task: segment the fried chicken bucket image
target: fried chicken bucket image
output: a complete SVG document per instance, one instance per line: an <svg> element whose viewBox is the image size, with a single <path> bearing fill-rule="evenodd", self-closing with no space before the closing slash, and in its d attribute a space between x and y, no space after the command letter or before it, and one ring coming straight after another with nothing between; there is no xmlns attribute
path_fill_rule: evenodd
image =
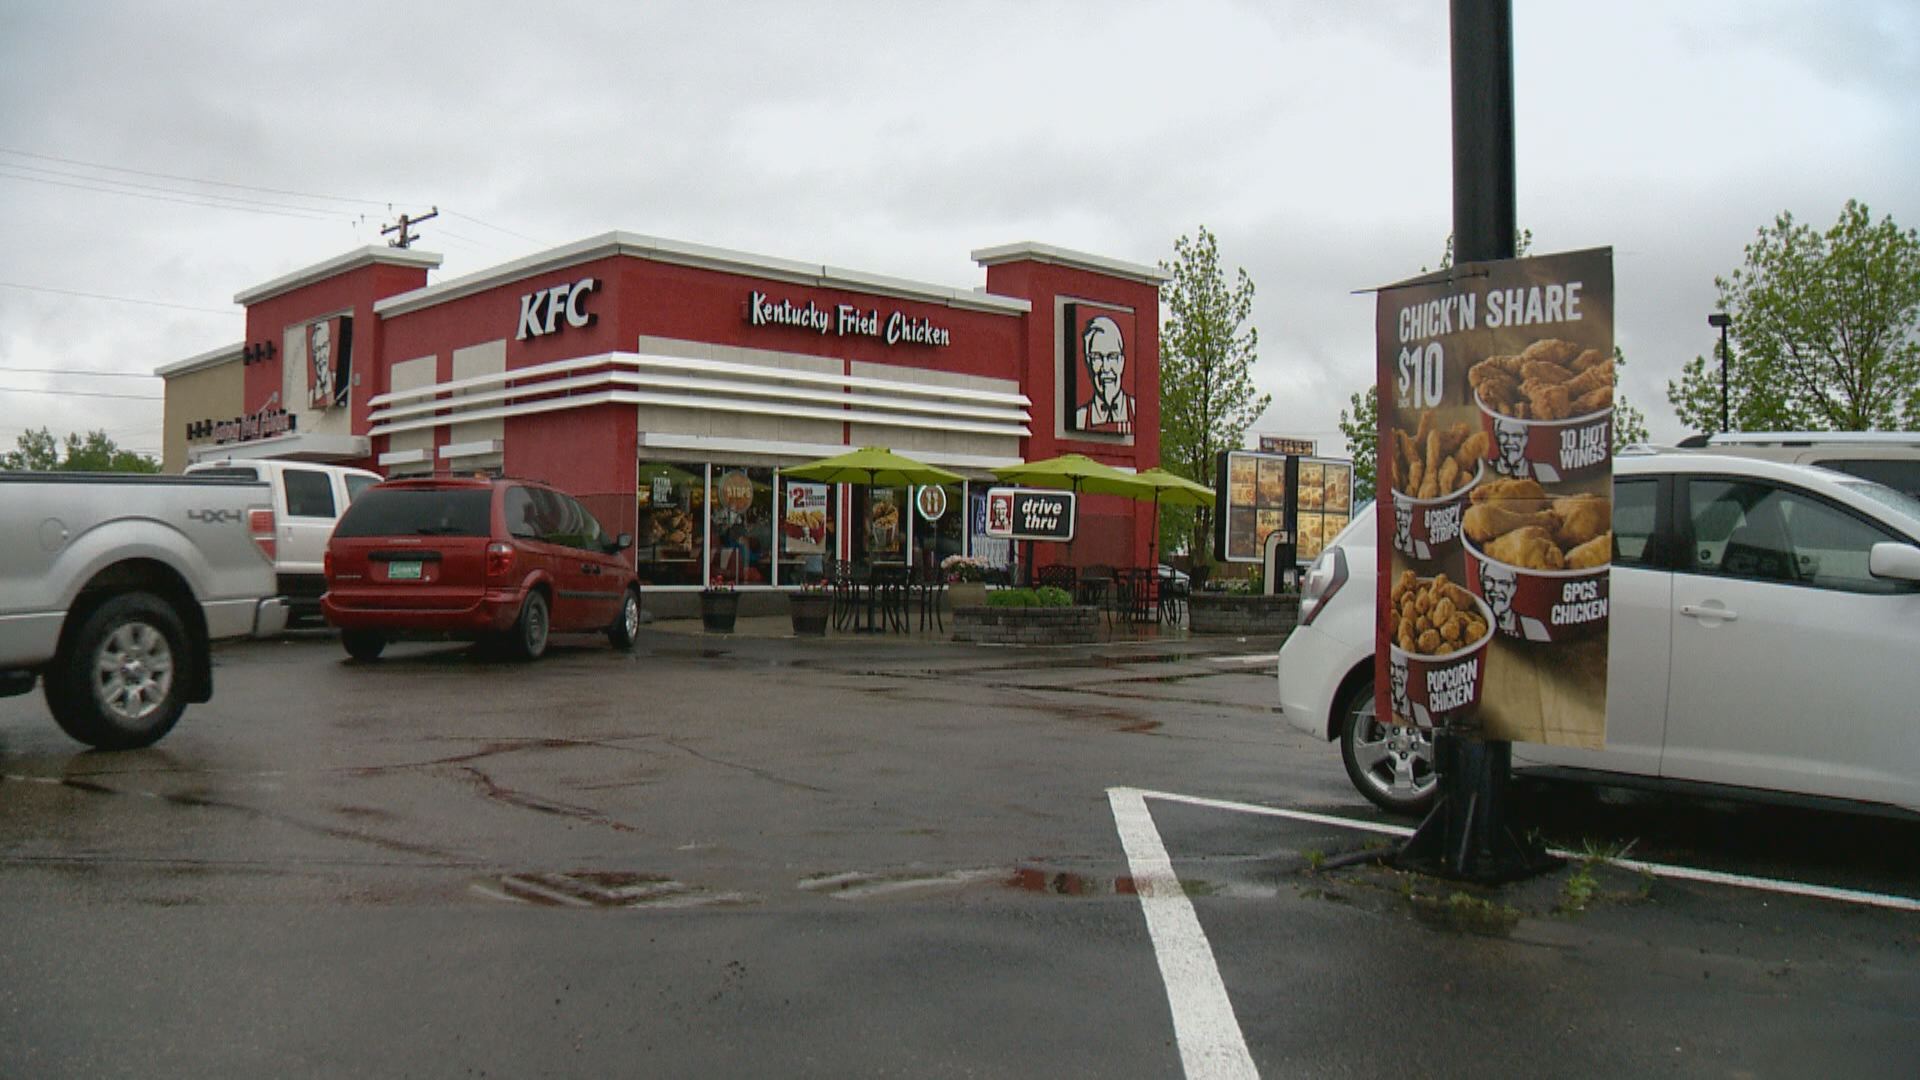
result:
<svg viewBox="0 0 1920 1080"><path fill-rule="evenodd" d="M1463 523L1469 588L1489 605L1497 631L1510 638L1538 643L1565 640L1606 624L1609 605L1609 575L1612 541L1610 499L1594 494L1552 496L1535 480L1506 478L1489 480L1473 490Z"/></svg>
<svg viewBox="0 0 1920 1080"><path fill-rule="evenodd" d="M1430 412L1422 414L1413 433L1397 428L1392 431L1391 505L1394 516L1393 547L1405 555L1425 562L1441 558L1458 546L1467 494L1485 474L1483 461L1489 436L1464 421L1443 429Z"/></svg>
<svg viewBox="0 0 1920 1080"><path fill-rule="evenodd" d="M1442 574L1428 579L1404 570L1391 591L1388 610L1389 654L1389 708L1396 722L1427 728L1445 725L1476 708L1481 698L1487 654L1493 636L1492 615L1484 601Z"/></svg>
<svg viewBox="0 0 1920 1080"><path fill-rule="evenodd" d="M1604 469L1610 460L1613 414L1614 361L1610 355L1558 339L1541 339L1516 355L1491 356L1469 368L1468 377L1489 443L1487 457L1496 473L1517 478L1537 478L1547 483L1578 479Z"/></svg>

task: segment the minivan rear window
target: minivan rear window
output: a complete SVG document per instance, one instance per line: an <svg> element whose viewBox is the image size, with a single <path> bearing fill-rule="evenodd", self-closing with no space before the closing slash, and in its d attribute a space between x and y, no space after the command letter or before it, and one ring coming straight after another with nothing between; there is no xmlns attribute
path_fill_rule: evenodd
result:
<svg viewBox="0 0 1920 1080"><path fill-rule="evenodd" d="M1884 459L1832 459L1819 462L1821 466L1884 485L1915 498L1920 498L1920 460Z"/></svg>
<svg viewBox="0 0 1920 1080"><path fill-rule="evenodd" d="M490 512L492 496L491 489L429 489L370 489L354 500L334 530L334 537L370 537L412 535L485 537L491 534Z"/></svg>

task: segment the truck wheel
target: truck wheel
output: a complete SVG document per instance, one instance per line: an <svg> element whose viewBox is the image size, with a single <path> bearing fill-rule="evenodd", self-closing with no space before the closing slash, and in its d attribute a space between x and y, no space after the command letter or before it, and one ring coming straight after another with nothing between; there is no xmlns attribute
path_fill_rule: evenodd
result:
<svg viewBox="0 0 1920 1080"><path fill-rule="evenodd" d="M619 615L606 632L613 647L618 650L629 651L635 647L640 624L641 602L638 588L629 588L624 595Z"/></svg>
<svg viewBox="0 0 1920 1080"><path fill-rule="evenodd" d="M544 594L536 590L527 595L518 618L512 629L508 631L504 641L508 655L517 660L526 661L536 660L546 651L550 627L549 609Z"/></svg>
<svg viewBox="0 0 1920 1080"><path fill-rule="evenodd" d="M195 665L193 650L199 648L170 604L151 593L135 592L114 596L89 613L45 674L44 696L59 726L75 740L103 750L132 749L152 745L170 731L186 708L186 684Z"/></svg>
<svg viewBox="0 0 1920 1080"><path fill-rule="evenodd" d="M342 643L348 655L356 661L373 662L380 657L387 642L384 636L373 631L348 629L342 631Z"/></svg>

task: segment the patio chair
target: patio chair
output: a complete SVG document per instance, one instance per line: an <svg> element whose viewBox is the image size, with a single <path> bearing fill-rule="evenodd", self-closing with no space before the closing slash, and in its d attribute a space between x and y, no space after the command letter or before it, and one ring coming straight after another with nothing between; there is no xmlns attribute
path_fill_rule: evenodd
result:
<svg viewBox="0 0 1920 1080"><path fill-rule="evenodd" d="M854 580L852 563L848 560L832 559L825 562L824 573L832 599L831 614L832 625L837 630L843 630L854 624L858 616L860 596Z"/></svg>
<svg viewBox="0 0 1920 1080"><path fill-rule="evenodd" d="M909 585L909 571L906 565L888 564L873 567L869 586L876 613L875 618L876 624L884 620L885 625L895 630L904 632L908 629L907 604Z"/></svg>
<svg viewBox="0 0 1920 1080"><path fill-rule="evenodd" d="M1036 568L1033 577L1033 584L1035 588L1055 587L1066 591L1070 596L1076 593L1078 574L1077 568L1065 565L1049 565Z"/></svg>
<svg viewBox="0 0 1920 1080"><path fill-rule="evenodd" d="M930 615L937 629L945 631L942 610L946 589L945 575L932 552L924 552L921 559L917 562L909 582L909 590L917 604L919 615L919 629L925 631Z"/></svg>

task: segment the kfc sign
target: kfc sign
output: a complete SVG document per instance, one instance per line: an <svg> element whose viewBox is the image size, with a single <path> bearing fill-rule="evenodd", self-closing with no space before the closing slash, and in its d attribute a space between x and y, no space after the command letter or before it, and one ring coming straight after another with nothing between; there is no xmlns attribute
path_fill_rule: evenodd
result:
<svg viewBox="0 0 1920 1080"><path fill-rule="evenodd" d="M912 317L897 309L883 319L877 308L862 309L848 303L825 308L810 300L803 306L786 299L775 301L765 293L753 291L744 309L749 326L786 326L821 334L845 337L862 336L880 339L890 346L908 344L948 347L951 343L951 332L927 319Z"/></svg>
<svg viewBox="0 0 1920 1080"><path fill-rule="evenodd" d="M571 284L562 284L524 295L520 299L520 315L516 340L524 340L557 332L563 319L566 325L580 330L594 324L597 316L585 309L586 298L600 285L597 279L585 278Z"/></svg>

